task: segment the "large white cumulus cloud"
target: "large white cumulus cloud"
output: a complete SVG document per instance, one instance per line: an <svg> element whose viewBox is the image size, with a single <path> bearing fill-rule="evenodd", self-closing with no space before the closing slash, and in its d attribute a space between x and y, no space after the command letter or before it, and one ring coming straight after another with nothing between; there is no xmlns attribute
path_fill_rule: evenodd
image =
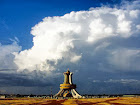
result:
<svg viewBox="0 0 140 105"><path fill-rule="evenodd" d="M140 55L140 48L131 48L119 46L119 40L115 43L105 39L117 38L115 40L122 39L128 39L132 37L139 37L140 28L140 24L139 19L140 13L139 9L123 9L105 7L93 8L88 11L81 11L68 13L63 16L48 17L44 18L41 22L37 24L32 28L31 33L34 36L33 41L33 46L31 49L22 51L19 53L15 53L15 59L14 61L20 70L27 69L32 71L35 70L45 70L47 71L56 70L56 65L59 65L59 61L64 62L70 63L74 64L82 60L84 61L83 55L88 52L90 56L90 59L98 59L95 55L102 53L107 53L108 57L106 60L109 65L119 66L123 68L127 69L132 65L126 66L122 66L127 64L127 62L130 62L129 58L133 58L133 61L138 62L134 64L140 63L140 61L135 58ZM140 70L140 66L137 66L136 70ZM122 63L120 64L119 57ZM100 59L104 59L104 55L103 58L99 58ZM119 50L123 49L122 52ZM116 48L112 46L117 46ZM104 48L105 52L102 50ZM99 43L97 42L102 41ZM99 63L101 62L96 61ZM67 63L62 63L65 64Z"/></svg>
<svg viewBox="0 0 140 105"><path fill-rule="evenodd" d="M14 54L15 52L19 52L21 49L21 45L20 47L17 43L17 41L13 40L13 43L8 45L2 45L0 42L0 70L3 69L17 69L17 67L14 62L13 62L15 57Z"/></svg>

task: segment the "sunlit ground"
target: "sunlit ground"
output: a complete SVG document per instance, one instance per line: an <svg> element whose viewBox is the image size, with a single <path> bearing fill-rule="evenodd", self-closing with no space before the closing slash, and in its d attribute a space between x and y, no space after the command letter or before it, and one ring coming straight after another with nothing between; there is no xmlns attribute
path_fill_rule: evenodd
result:
<svg viewBox="0 0 140 105"><path fill-rule="evenodd" d="M27 105L33 105L31 104L40 105L140 105L140 97L118 97L116 98L101 98L85 99L47 99L31 98L16 98L10 99L12 98L6 99L0 99L0 105L24 105L22 104Z"/></svg>

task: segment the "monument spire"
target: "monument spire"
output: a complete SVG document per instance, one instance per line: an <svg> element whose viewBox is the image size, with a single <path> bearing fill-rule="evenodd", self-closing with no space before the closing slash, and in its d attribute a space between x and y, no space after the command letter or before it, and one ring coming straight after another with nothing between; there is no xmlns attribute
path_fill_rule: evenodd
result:
<svg viewBox="0 0 140 105"><path fill-rule="evenodd" d="M64 74L64 80L63 84L60 84L60 91L53 97L71 97L78 98L82 98L82 96L78 94L78 92L74 89L76 89L76 85L72 83L72 75L73 73L69 71L69 67L67 71L67 72L62 73Z"/></svg>

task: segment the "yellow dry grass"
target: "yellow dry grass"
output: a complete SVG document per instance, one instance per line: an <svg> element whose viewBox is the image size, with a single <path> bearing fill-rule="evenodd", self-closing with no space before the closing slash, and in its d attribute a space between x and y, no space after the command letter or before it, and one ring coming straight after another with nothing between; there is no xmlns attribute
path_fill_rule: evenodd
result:
<svg viewBox="0 0 140 105"><path fill-rule="evenodd" d="M63 105L78 105L75 101L75 99L69 99L65 101L63 101L65 102L61 104Z"/></svg>
<svg viewBox="0 0 140 105"><path fill-rule="evenodd" d="M123 97L121 98L117 99L119 100L110 101L111 104L117 104L130 105L140 105L140 96L139 98L133 97Z"/></svg>
<svg viewBox="0 0 140 105"><path fill-rule="evenodd" d="M7 99L9 98L5 99L0 99L0 105L140 105L140 97L120 97L118 98L101 98L85 99L49 99L33 98L19 98Z"/></svg>

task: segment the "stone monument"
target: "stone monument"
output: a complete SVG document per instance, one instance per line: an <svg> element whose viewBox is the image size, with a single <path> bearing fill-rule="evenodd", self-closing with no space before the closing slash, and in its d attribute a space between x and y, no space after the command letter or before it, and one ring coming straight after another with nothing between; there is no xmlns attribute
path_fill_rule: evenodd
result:
<svg viewBox="0 0 140 105"><path fill-rule="evenodd" d="M53 96L56 97L70 97L77 98L81 98L83 97L79 94L78 93L75 89L76 89L76 84L73 84L72 81L72 75L73 73L69 71L69 70L68 68L67 72L62 73L64 74L64 80L63 84L60 84L60 91L55 95Z"/></svg>

